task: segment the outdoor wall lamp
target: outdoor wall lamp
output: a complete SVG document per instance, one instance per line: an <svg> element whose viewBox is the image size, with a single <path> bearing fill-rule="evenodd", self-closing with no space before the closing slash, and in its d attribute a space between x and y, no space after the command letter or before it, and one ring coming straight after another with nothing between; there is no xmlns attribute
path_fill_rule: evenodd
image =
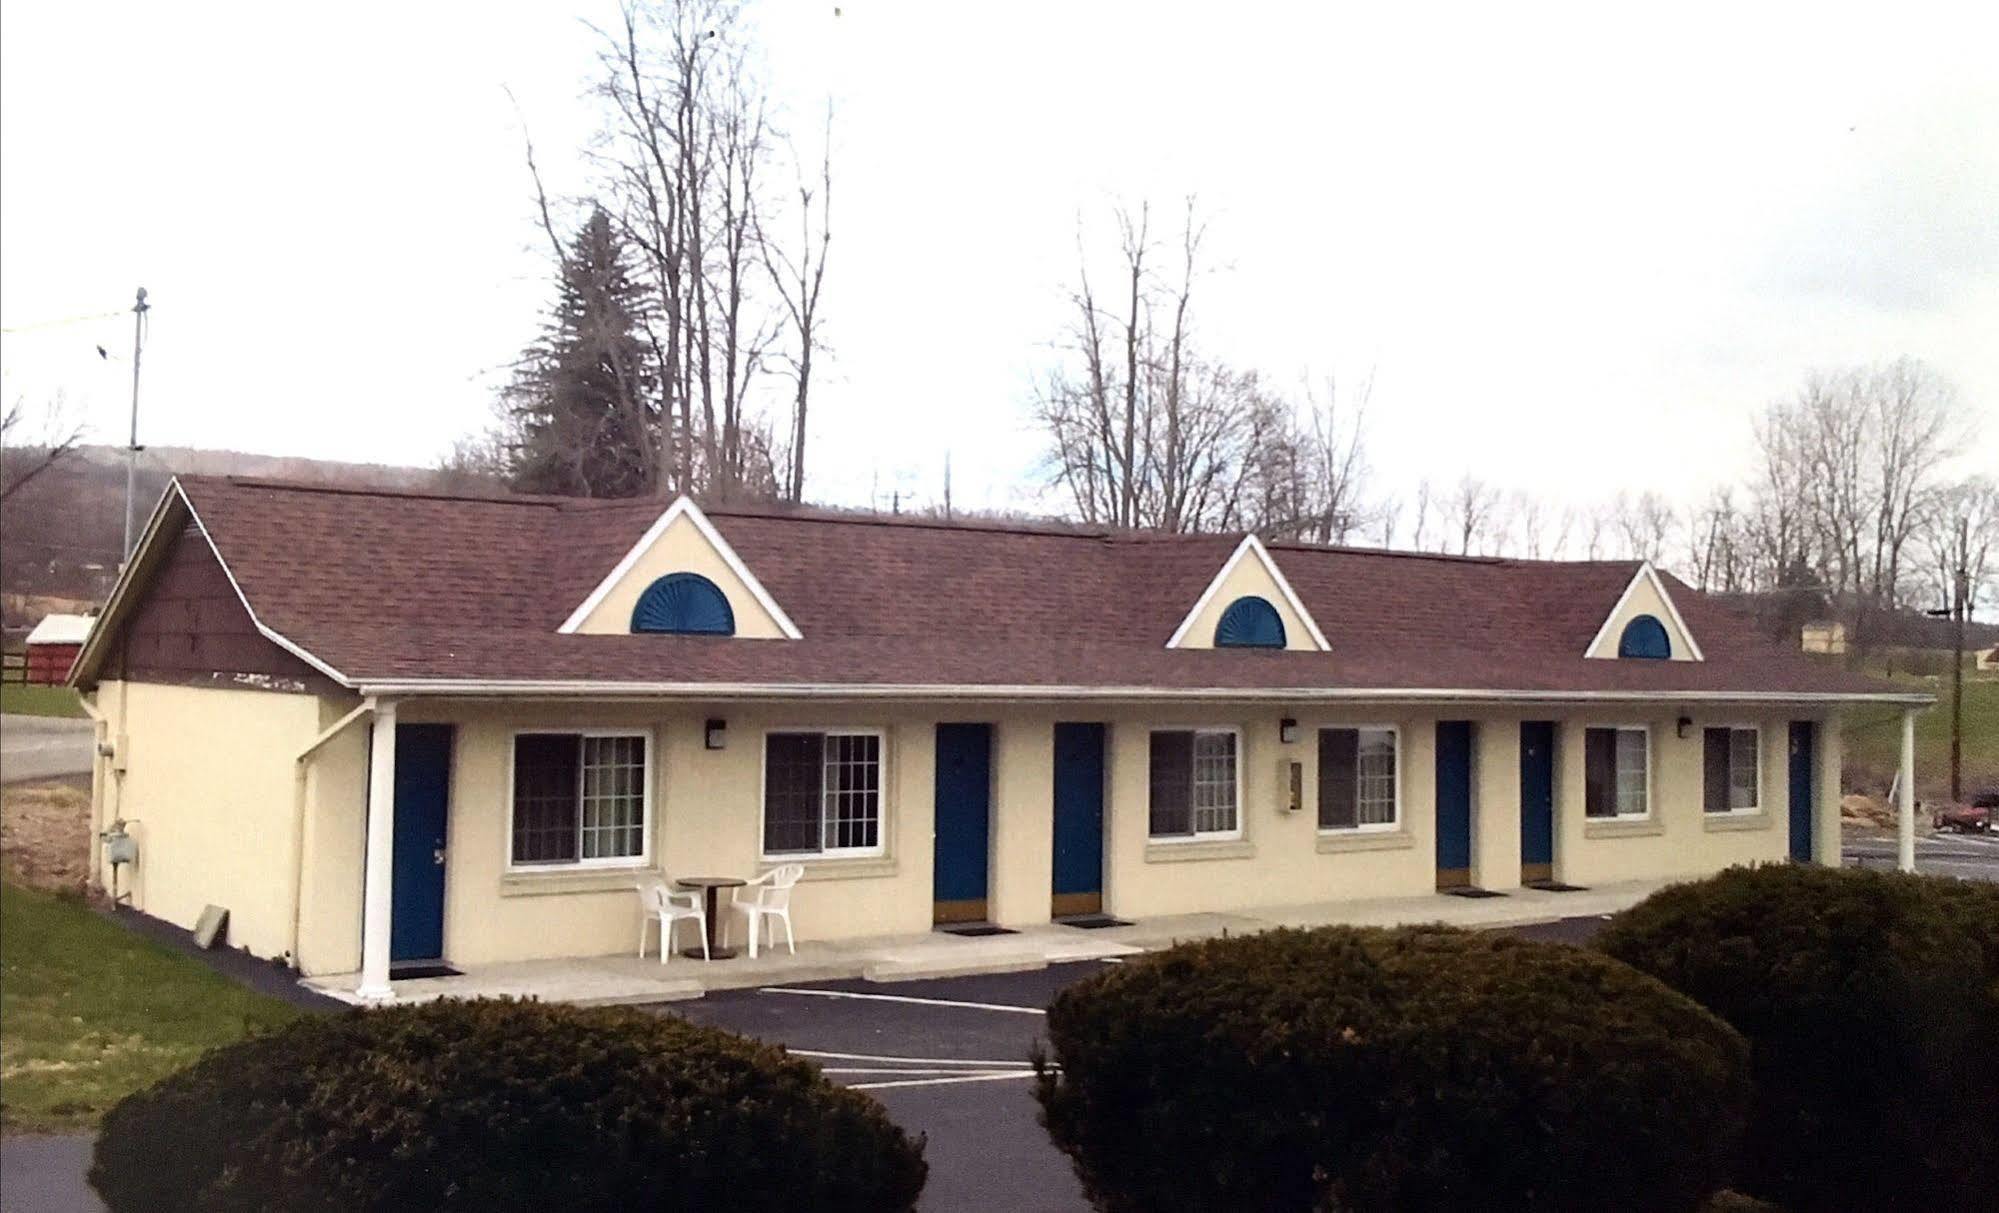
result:
<svg viewBox="0 0 1999 1213"><path fill-rule="evenodd" d="M1287 744L1295 742L1299 735L1298 721L1294 718L1287 717L1280 720L1280 741Z"/></svg>
<svg viewBox="0 0 1999 1213"><path fill-rule="evenodd" d="M1686 739L1689 735L1692 721L1689 716L1681 715L1676 722L1676 736L1680 739Z"/></svg>
<svg viewBox="0 0 1999 1213"><path fill-rule="evenodd" d="M705 748L709 750L721 750L725 748L726 740L726 720L719 718L708 718L705 723L705 736L704 740Z"/></svg>

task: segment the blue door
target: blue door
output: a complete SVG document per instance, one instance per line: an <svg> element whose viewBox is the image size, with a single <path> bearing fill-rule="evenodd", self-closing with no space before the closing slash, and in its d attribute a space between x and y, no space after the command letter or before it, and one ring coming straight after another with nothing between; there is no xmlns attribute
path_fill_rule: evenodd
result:
<svg viewBox="0 0 1999 1213"><path fill-rule="evenodd" d="M1471 882L1471 812L1473 724L1468 721L1439 721L1436 727L1435 768L1437 832L1436 848L1437 888L1467 887Z"/></svg>
<svg viewBox="0 0 1999 1213"><path fill-rule="evenodd" d="M453 733L450 725L406 724L397 726L394 795L391 962L435 960L441 958L444 902L446 821Z"/></svg>
<svg viewBox="0 0 1999 1213"><path fill-rule="evenodd" d="M1553 881L1554 818L1553 811L1555 724L1547 721L1526 721L1520 725L1520 786L1522 883Z"/></svg>
<svg viewBox="0 0 1999 1213"><path fill-rule="evenodd" d="M1105 725L1098 723L1057 723L1054 732L1054 797L1052 915L1059 916L1095 913L1102 911L1102 885Z"/></svg>
<svg viewBox="0 0 1999 1213"><path fill-rule="evenodd" d="M1798 862L1813 862L1814 774L1816 751L1816 727L1811 721L1793 721L1789 729L1789 792L1790 858Z"/></svg>
<svg viewBox="0 0 1999 1213"><path fill-rule="evenodd" d="M991 726L986 724L939 724L936 729L934 903L934 921L942 923L984 920L987 916L990 797Z"/></svg>

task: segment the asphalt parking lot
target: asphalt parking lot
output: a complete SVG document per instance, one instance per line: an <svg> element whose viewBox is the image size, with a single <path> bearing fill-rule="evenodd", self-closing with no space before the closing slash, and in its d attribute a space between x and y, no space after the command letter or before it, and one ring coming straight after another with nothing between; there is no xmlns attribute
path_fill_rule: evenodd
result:
<svg viewBox="0 0 1999 1213"><path fill-rule="evenodd" d="M1917 838L1917 870L1922 873L1999 882L1999 834L1939 834ZM1896 862L1897 844L1894 835L1887 833L1877 836L1871 834L1863 836L1849 836L1842 846L1846 866L1873 868L1892 868Z"/></svg>
<svg viewBox="0 0 1999 1213"><path fill-rule="evenodd" d="M920 1208L933 1213L1004 1209L1025 1213L1086 1213L1088 1206L1064 1156L1055 1150L1037 1120L1028 1058L1043 1029L1046 1006L1061 988L1104 970L1109 962L1091 960L1029 972L886 984L854 980L784 986L711 994L697 1001L662 1005L658 1010L777 1043L820 1064L831 1079L870 1093L908 1131L926 1134L930 1174ZM1547 940L1582 943L1602 922L1589 917L1520 928L1514 933Z"/></svg>

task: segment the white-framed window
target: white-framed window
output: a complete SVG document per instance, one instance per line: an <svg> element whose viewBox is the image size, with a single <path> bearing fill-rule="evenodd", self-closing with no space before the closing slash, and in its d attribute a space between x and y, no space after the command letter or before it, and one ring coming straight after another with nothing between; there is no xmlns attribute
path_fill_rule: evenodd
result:
<svg viewBox="0 0 1999 1213"><path fill-rule="evenodd" d="M1588 727L1585 733L1586 817L1608 819L1635 819L1649 817L1650 765L1650 729L1644 726Z"/></svg>
<svg viewBox="0 0 1999 1213"><path fill-rule="evenodd" d="M1370 831L1393 830L1400 826L1399 731L1395 726L1369 725L1319 729L1318 756L1318 828L1322 831Z"/></svg>
<svg viewBox="0 0 1999 1213"><path fill-rule="evenodd" d="M510 768L509 866L519 868L627 866L646 862L652 817L651 740L647 732L606 730L575 731L521 730L513 735Z"/></svg>
<svg viewBox="0 0 1999 1213"><path fill-rule="evenodd" d="M1239 729L1227 728L1157 729L1150 733L1149 833L1153 839L1174 840L1240 837Z"/></svg>
<svg viewBox="0 0 1999 1213"><path fill-rule="evenodd" d="M792 728L765 732L762 810L762 853L766 858L813 856L862 856L882 854L882 805L884 732L873 729L822 729Z"/></svg>
<svg viewBox="0 0 1999 1213"><path fill-rule="evenodd" d="M1754 813L1760 811L1760 769L1761 735L1758 726L1707 726L1703 731L1704 768L1703 793L1704 811L1710 813Z"/></svg>

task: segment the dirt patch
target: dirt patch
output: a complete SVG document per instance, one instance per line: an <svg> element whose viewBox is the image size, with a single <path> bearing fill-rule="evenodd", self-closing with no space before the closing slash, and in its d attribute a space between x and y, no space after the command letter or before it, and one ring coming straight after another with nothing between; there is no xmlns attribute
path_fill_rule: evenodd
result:
<svg viewBox="0 0 1999 1213"><path fill-rule="evenodd" d="M9 785L0 790L0 863L9 879L31 887L52 891L84 892L88 884L91 852L90 793L87 781L58 780Z"/></svg>
<svg viewBox="0 0 1999 1213"><path fill-rule="evenodd" d="M1897 809L1884 800L1860 794L1848 794L1841 799L1841 816L1844 822L1876 828L1894 828L1897 823Z"/></svg>

